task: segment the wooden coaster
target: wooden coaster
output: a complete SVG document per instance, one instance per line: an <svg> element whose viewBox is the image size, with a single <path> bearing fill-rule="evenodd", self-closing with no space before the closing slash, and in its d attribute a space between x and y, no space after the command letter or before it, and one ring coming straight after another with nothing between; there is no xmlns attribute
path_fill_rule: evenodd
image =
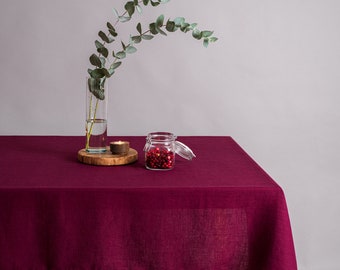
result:
<svg viewBox="0 0 340 270"><path fill-rule="evenodd" d="M103 153L90 153L88 152L84 149L79 150L78 155L78 160L83 163L91 165L104 166L126 165L135 162L138 158L138 153L135 149L131 148L130 147L129 151L127 155L113 155L109 149L107 147L107 151Z"/></svg>

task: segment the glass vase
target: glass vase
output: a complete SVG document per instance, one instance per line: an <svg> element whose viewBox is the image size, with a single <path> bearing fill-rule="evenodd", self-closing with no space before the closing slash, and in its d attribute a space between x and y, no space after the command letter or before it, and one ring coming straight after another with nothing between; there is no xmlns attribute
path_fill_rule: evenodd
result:
<svg viewBox="0 0 340 270"><path fill-rule="evenodd" d="M107 113L108 87L108 83L105 79L101 79L87 78L86 81L86 142L85 151L92 153L102 153L106 151L107 141Z"/></svg>

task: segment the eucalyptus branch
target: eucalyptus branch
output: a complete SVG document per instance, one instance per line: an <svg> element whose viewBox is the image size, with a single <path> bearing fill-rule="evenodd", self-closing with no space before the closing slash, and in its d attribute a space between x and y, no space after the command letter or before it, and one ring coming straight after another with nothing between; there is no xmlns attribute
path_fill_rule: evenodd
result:
<svg viewBox="0 0 340 270"><path fill-rule="evenodd" d="M113 63L107 67L107 62L109 55L109 51L106 47L107 44L113 43L118 35L115 27L119 22L123 23L129 21L135 12L142 13L141 3L146 6L149 4L154 7L158 6L159 4L168 2L170 0L132 0L134 1L129 1L124 5L125 11L122 15L119 15L116 9L112 9L117 19L113 26L110 22L107 22L107 28L108 34L106 34L102 31L99 31L98 35L102 41L95 40L95 44L98 54L92 54L89 59L91 64L96 68L87 70L91 77L88 80L89 89L96 98L101 100L105 99L104 86L105 80L113 75L115 71L122 63L122 59L126 58L127 55L135 53L137 49L134 45L139 43L143 40L151 40L158 34L166 36L168 31L170 33L179 30L184 33L191 32L194 39L203 40L204 47L208 47L209 44L217 41L217 38L213 36L213 31L206 30L202 31L199 30L196 23L187 23L183 17L178 17L173 20L168 19L165 23L163 14L157 17L156 21L149 24L148 30L142 32L142 27L139 22L136 27L138 34L130 37L130 41L126 44L121 40L121 49L117 52L112 51Z"/></svg>

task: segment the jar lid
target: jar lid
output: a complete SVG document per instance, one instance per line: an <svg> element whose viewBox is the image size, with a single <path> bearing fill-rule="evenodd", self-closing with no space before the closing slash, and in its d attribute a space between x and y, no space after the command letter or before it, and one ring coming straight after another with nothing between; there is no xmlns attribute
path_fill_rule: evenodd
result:
<svg viewBox="0 0 340 270"><path fill-rule="evenodd" d="M148 141L152 140L153 141L171 141L176 140L177 137L172 133L170 132L152 132L147 134L146 140Z"/></svg>
<svg viewBox="0 0 340 270"><path fill-rule="evenodd" d="M182 157L188 160L192 160L193 157L196 157L192 150L189 147L182 143L178 141L175 141L175 150L176 154L180 155Z"/></svg>

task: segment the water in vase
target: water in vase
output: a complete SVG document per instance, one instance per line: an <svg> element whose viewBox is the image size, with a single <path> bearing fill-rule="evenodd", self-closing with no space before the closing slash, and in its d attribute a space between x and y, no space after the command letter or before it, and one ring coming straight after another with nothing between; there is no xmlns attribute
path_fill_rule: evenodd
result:
<svg viewBox="0 0 340 270"><path fill-rule="evenodd" d="M93 153L99 153L104 152L106 151L107 139L107 120L105 119L88 119L86 122L86 151Z"/></svg>

